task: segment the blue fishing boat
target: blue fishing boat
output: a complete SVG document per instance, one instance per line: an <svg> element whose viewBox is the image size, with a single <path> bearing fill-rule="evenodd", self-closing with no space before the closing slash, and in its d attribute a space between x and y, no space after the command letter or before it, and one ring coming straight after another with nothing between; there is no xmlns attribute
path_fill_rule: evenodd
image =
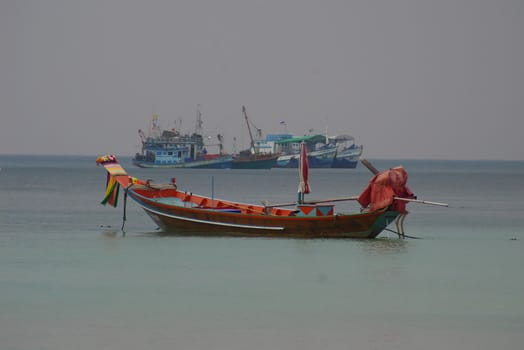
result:
<svg viewBox="0 0 524 350"><path fill-rule="evenodd" d="M138 130L142 143L141 152L136 154L132 161L134 165L143 168L207 168L220 169L231 168L233 157L224 153L222 145L222 136L218 134L219 146L219 153L213 154L208 153L201 131L202 122L200 111L197 114L197 130L191 134L181 134L177 129L165 130L161 130L158 124L158 115L154 113L152 119L150 129L147 136L142 130Z"/></svg>
<svg viewBox="0 0 524 350"><path fill-rule="evenodd" d="M331 167L337 151L336 145L327 143L324 135L317 134L307 136L286 138L275 142L275 148L283 154L277 159L276 167L287 168L297 168L299 163L300 155L300 145L303 141L306 145L308 156L309 168L329 168Z"/></svg>
<svg viewBox="0 0 524 350"><path fill-rule="evenodd" d="M271 143L277 152L281 152L281 156L277 160L277 167L288 168L297 168L300 156L299 147L302 142L305 142L308 150L308 160L311 168L355 168L357 165L362 154L363 149L363 145L355 145L353 136L343 135L329 137L319 134L299 137L295 137L286 134L270 134L267 138L267 143ZM280 137L274 137L280 135Z"/></svg>
<svg viewBox="0 0 524 350"><path fill-rule="evenodd" d="M337 146L337 152L334 159L332 164L332 168L356 168L363 151L363 146L355 144L353 136L347 135L340 135L329 139L333 143Z"/></svg>

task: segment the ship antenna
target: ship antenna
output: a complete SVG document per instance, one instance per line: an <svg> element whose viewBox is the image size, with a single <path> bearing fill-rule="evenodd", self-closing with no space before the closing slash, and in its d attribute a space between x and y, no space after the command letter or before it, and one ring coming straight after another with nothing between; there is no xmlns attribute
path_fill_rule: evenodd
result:
<svg viewBox="0 0 524 350"><path fill-rule="evenodd" d="M198 104L197 107L196 123L195 128L195 133L199 135L203 134L202 129L202 125L203 123L202 118L202 114L200 111L200 104Z"/></svg>

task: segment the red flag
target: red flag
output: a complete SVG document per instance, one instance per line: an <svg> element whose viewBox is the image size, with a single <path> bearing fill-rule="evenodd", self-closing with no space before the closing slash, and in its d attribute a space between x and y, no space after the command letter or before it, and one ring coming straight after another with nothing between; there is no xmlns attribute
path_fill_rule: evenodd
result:
<svg viewBox="0 0 524 350"><path fill-rule="evenodd" d="M310 188L308 182L308 171L309 169L307 155L307 151L305 142L300 143L300 149L299 168L298 166L300 181L298 191L299 193L306 194L310 193Z"/></svg>

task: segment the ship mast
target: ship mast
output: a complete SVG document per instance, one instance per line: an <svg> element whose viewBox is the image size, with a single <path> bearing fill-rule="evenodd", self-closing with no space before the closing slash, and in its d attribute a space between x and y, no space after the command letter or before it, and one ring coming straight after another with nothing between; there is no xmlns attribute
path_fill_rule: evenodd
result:
<svg viewBox="0 0 524 350"><path fill-rule="evenodd" d="M202 114L200 111L200 104L198 104L197 107L196 123L195 128L195 133L199 135L201 135L203 134L202 127L203 123L202 118Z"/></svg>
<svg viewBox="0 0 524 350"><path fill-rule="evenodd" d="M148 138L149 137L157 138L161 136L161 132L160 127L158 123L159 116L158 115L155 111L152 116Z"/></svg>

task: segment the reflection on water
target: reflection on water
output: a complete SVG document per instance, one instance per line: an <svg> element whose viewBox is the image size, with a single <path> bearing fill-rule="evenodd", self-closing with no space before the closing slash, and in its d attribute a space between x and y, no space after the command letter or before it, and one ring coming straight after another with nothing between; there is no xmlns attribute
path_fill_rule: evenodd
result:
<svg viewBox="0 0 524 350"><path fill-rule="evenodd" d="M395 238L394 239L388 238L379 238L371 240L359 240L360 245L365 252L375 255L396 254L405 253L409 245L409 241L405 239L401 239Z"/></svg>
<svg viewBox="0 0 524 350"><path fill-rule="evenodd" d="M122 235L123 233L122 231L114 230L106 230L102 231L102 236L108 238L117 238L117 237Z"/></svg>
<svg viewBox="0 0 524 350"><path fill-rule="evenodd" d="M176 232L165 231L158 228L154 231L145 231L137 235L142 236L165 237L198 237L221 238L219 237L230 238L234 237L243 238L247 238L255 240L265 239L274 240L290 240L294 242L294 246L299 248L302 252L313 252L316 245L311 243L318 242L330 242L339 241L354 242L363 249L367 253L383 255L384 254L396 254L405 252L410 243L408 239L400 239L395 237L391 238L359 239L351 239L335 238L331 239L321 238L316 239L308 238L281 237L271 236L266 237L262 235L253 236L236 233L204 231L200 229L181 229ZM103 235L110 236L114 236L119 234L114 231L105 231ZM118 233L122 236L122 230Z"/></svg>

